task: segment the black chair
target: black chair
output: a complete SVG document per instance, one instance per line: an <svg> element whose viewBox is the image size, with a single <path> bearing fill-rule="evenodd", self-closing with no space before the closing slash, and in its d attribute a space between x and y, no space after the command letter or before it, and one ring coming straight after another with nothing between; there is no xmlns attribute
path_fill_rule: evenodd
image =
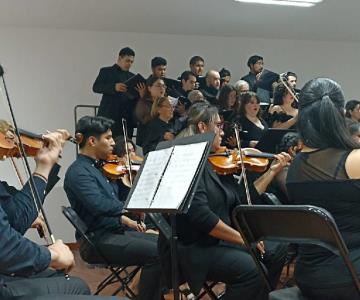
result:
<svg viewBox="0 0 360 300"><path fill-rule="evenodd" d="M114 291L113 296L118 294L121 290L128 295L127 296L131 298L137 297L128 285L136 275L141 268L141 266L137 266L130 272L126 271L129 266L121 266L115 265L109 262L98 247L92 242L87 232L87 228L86 224L82 221L75 211L70 207L66 207L62 206L62 211L64 215L74 227L81 236L84 242L88 244L100 260L95 262L86 262L89 267L96 267L105 268L109 269L111 273L99 284L94 295L98 295L103 289L109 285L116 283L120 283L119 288Z"/></svg>
<svg viewBox="0 0 360 300"><path fill-rule="evenodd" d="M219 300L225 294L222 292L218 295L212 290L217 284L217 282L208 282L210 283L205 282L203 285L203 289L199 295L195 296L190 289L181 290L180 292L189 299L190 298L194 300L200 300L206 295L213 300ZM164 237L170 245L171 241L170 242L172 230L166 218L160 213L148 213L147 215L159 231ZM186 283L182 277L180 280L180 284ZM180 272L181 274L181 269Z"/></svg>
<svg viewBox="0 0 360 300"><path fill-rule="evenodd" d="M353 278L353 282L360 294L360 282L353 265L349 257L349 252L333 218L325 209L313 206L303 205L299 206L295 205L284 205L278 206L256 205L252 206L246 205L240 205L233 210L233 220L237 229L241 234L248 245L265 239L268 240L304 244L314 244L325 248L342 257ZM292 288L274 291L269 294L270 300L294 299L306 299L301 294L298 288L294 287ZM262 274L265 281L268 281L261 265L257 262L259 269Z"/></svg>

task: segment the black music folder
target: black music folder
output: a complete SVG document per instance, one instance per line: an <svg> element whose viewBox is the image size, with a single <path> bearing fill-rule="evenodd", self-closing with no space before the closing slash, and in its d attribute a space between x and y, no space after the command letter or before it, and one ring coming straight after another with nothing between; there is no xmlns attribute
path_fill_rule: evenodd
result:
<svg viewBox="0 0 360 300"><path fill-rule="evenodd" d="M138 98L139 96L139 94L136 89L137 85L141 83L146 84L146 80L145 79L142 75L138 73L124 82L125 85L126 83L127 89L127 95L131 98Z"/></svg>
<svg viewBox="0 0 360 300"><path fill-rule="evenodd" d="M168 78L162 78L164 82L168 89L180 89L181 87L181 81L179 80Z"/></svg>
<svg viewBox="0 0 360 300"><path fill-rule="evenodd" d="M277 145L280 143L284 135L289 132L296 132L296 130L290 129L284 129L270 128L264 132L260 139L255 148L263 152L274 153L276 152Z"/></svg>
<svg viewBox="0 0 360 300"><path fill-rule="evenodd" d="M186 213L196 190L197 185L206 162L212 143L214 137L214 133L207 133L160 143L155 151L149 152L145 159L143 164L135 179L134 183L127 198L124 208L130 211L159 212L175 213Z"/></svg>
<svg viewBox="0 0 360 300"><path fill-rule="evenodd" d="M257 82L257 87L265 90L268 91L272 92L272 84L280 79L279 78L280 75L274 72L265 69Z"/></svg>

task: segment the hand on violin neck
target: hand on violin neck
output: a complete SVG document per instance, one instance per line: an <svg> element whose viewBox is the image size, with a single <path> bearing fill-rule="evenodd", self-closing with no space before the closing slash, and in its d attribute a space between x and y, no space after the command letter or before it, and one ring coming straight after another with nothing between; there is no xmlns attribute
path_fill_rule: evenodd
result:
<svg viewBox="0 0 360 300"><path fill-rule="evenodd" d="M35 172L40 174L47 178L49 173L54 165L58 160L61 154L63 146L64 145L66 136L67 136L66 131L62 132L56 131L57 132L46 133L43 137L45 141L44 145L38 152L35 158L36 163L36 167Z"/></svg>
<svg viewBox="0 0 360 300"><path fill-rule="evenodd" d="M291 157L288 153L284 152L279 153L281 154L277 154L275 155L275 159L272 163L269 170L271 170L269 171L275 174L273 175L276 175L285 167L289 165L292 158Z"/></svg>

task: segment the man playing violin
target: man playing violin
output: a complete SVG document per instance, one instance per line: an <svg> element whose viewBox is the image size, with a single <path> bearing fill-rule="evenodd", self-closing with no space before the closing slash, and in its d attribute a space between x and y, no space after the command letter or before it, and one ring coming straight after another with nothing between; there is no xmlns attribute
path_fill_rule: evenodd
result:
<svg viewBox="0 0 360 300"><path fill-rule="evenodd" d="M110 262L116 264L124 266L132 266L136 265L143 266L139 286L139 299L160 299L160 268L157 251L157 235L145 233L145 226L127 217L123 212L123 204L118 197L118 191L109 179L105 177L101 169L101 160L106 160L107 156L112 153L114 145L111 128L113 121L103 117L95 117L85 116L79 120L76 126L76 136L79 141L80 154L66 172L64 184L64 188L72 207L86 224L93 241ZM93 261L94 255L80 238L80 252L85 261Z"/></svg>
<svg viewBox="0 0 360 300"><path fill-rule="evenodd" d="M60 240L47 247L38 245L23 236L27 229L33 226L41 224L41 222L35 221L39 215L33 199L29 183L25 184L20 191L0 180L0 236L1 240L0 247L0 298L14 296L25 296L28 300L32 296L51 294L89 294L90 290L84 281L78 278L72 277L67 281L63 272L46 270L50 267L57 270L69 271L74 265L74 256L68 247ZM65 140L70 136L66 130L59 130L54 132L43 135L44 145L38 152L35 158L36 165L33 174L35 185L43 202L50 172L57 161ZM6 122L1 122L0 127L7 140L12 142L15 138Z"/></svg>
<svg viewBox="0 0 360 300"><path fill-rule="evenodd" d="M264 284L252 258L244 246L244 242L239 232L232 228L231 217L232 210L239 204L246 202L245 192L243 185L239 185L232 175L218 175L212 169L211 165L207 164L202 175L190 207L187 213L182 215L177 215L177 232L179 240L179 263L182 273L194 292L198 293L205 281L217 281L226 283L226 290L225 299L240 299L244 300L267 299L266 291L264 291ZM200 102L192 105L189 111L188 126L180 135L184 137L207 132L214 132L215 136L212 147L213 152L219 149L223 134L221 121L216 107L210 105L204 102ZM275 287L283 266L286 254L286 245L264 242L260 242L257 246L262 262L267 267L270 281L273 287ZM277 173L289 162L290 156L284 153L275 156L275 160L264 174L254 182L249 182L249 191L254 204ZM163 237L159 236L160 241L159 249L165 249ZM166 252L160 252L161 257Z"/></svg>

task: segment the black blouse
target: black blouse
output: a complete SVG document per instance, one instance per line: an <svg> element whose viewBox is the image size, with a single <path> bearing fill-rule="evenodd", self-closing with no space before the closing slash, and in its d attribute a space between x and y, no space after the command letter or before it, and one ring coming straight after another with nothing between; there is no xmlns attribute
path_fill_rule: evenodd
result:
<svg viewBox="0 0 360 300"><path fill-rule="evenodd" d="M302 205L312 205L322 207L329 211L334 218L345 242L350 252L350 256L358 273L360 273L360 179L349 179L345 169L345 162L350 151L339 149L325 149L307 153L299 153L290 166L287 178L287 189L290 201L295 204ZM341 257L336 255L322 247L311 245L301 245L299 248L299 256L296 263L296 274L297 282L301 285L310 288L323 288L342 285L351 283L352 279Z"/></svg>
<svg viewBox="0 0 360 300"><path fill-rule="evenodd" d="M143 152L145 156L147 153L156 149L157 144L164 140L164 134L167 132L173 132L171 124L167 123L163 121L159 118L155 118L150 121L150 122L146 124L145 136L143 138L143 144L142 142Z"/></svg>
<svg viewBox="0 0 360 300"><path fill-rule="evenodd" d="M242 147L249 147L249 144L251 140L259 141L262 136L267 129L268 129L268 125L267 124L264 120L260 119L261 123L264 127L263 129L259 127L248 119L248 118L244 116L239 119L239 122L241 126L241 134L240 132L241 143Z"/></svg>

